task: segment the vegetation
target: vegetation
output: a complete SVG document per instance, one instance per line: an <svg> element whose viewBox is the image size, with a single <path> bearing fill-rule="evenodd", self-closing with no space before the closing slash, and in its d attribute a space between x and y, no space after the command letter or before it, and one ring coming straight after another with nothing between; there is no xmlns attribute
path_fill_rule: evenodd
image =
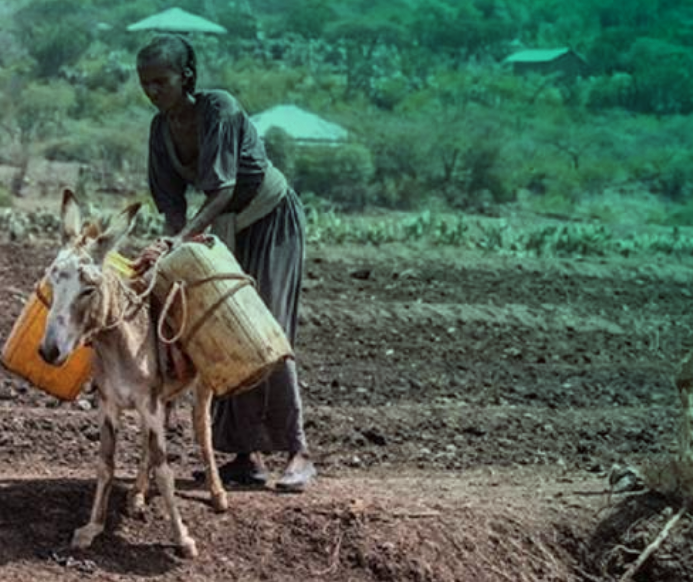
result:
<svg viewBox="0 0 693 582"><path fill-rule="evenodd" d="M437 214L426 211L404 217L389 217L385 218L343 215L332 211L321 211L309 208L308 239L315 244L372 244L397 243L460 247L504 254L554 257L558 258L617 255L625 257L654 255L688 257L693 256L693 237L683 234L676 226L667 232L620 235L601 223L570 223L558 225L549 224L530 227L513 227L502 221L475 220L460 214Z"/></svg>
<svg viewBox="0 0 693 582"><path fill-rule="evenodd" d="M293 102L346 126L353 139L341 148L297 147L283 136L275 136L268 148L302 193L326 200L334 210L362 210L373 206L419 211L440 203L451 209L475 210L518 200L538 211L572 216L587 200L613 190L650 193L666 205L666 211L645 220L680 226L690 222L692 184L693 43L687 23L693 22L693 6L682 0L586 0L571 5L550 0L352 0L338 4L327 0L297 0L289 5L278 0L182 2L178 6L226 25L231 34L216 37L192 36L201 59L201 86L228 88L252 114L281 102ZM106 2L102 0L15 0L6 3L5 49L0 57L0 142L6 159L19 167L33 154L98 166L100 176L124 173L139 177L137 189L146 189L143 164L151 108L141 94L134 71L134 53L148 35L125 32L128 24L169 6L162 0ZM501 61L517 48L570 46L587 60L590 73L579 78L557 75L514 75ZM592 211L609 219L608 204Z"/></svg>

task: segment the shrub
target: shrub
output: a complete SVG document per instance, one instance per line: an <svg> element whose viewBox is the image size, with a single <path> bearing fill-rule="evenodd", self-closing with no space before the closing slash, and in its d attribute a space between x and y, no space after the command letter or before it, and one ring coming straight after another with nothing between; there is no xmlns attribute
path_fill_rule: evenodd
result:
<svg viewBox="0 0 693 582"><path fill-rule="evenodd" d="M131 75L133 57L127 52L120 50L112 50L107 46L101 43L95 43L85 55L77 62L75 66L66 72L66 77L83 84L91 90L101 89L111 93L118 91Z"/></svg>
<svg viewBox="0 0 693 582"><path fill-rule="evenodd" d="M135 83L125 83L116 93L103 89L90 89L85 86L78 86L76 90L76 101L71 113L74 118L89 118L101 123L107 122L112 118L122 116L142 124L148 129L149 119L154 110L150 107L143 93Z"/></svg>
<svg viewBox="0 0 693 582"><path fill-rule="evenodd" d="M541 227L522 236L520 240L520 246L526 251L531 252L539 256L586 256L590 255L603 256L609 251L613 241L613 234L602 225L580 224L569 224L565 225Z"/></svg>
<svg viewBox="0 0 693 582"><path fill-rule="evenodd" d="M668 214L667 223L673 226L693 226L693 200L689 200L683 204L677 206Z"/></svg>
<svg viewBox="0 0 693 582"><path fill-rule="evenodd" d="M569 217L574 211L575 203L571 198L557 192L551 192L553 193L540 196L530 196L527 200L528 207L534 212L552 216Z"/></svg>
<svg viewBox="0 0 693 582"><path fill-rule="evenodd" d="M585 159L576 173L581 187L581 194L587 194L598 193L602 191L610 185L625 180L628 176L624 173L618 160L607 156L603 157L592 157Z"/></svg>
<svg viewBox="0 0 693 582"><path fill-rule="evenodd" d="M353 120L352 127L367 127L368 131L364 133L362 138L371 152L373 164L373 174L374 200L391 208L404 209L416 208L424 201L428 193L440 189L444 174L443 163L440 158L430 155L436 141L443 138L431 130L429 117L416 117L412 115L389 116L381 113L377 116L361 115L359 120ZM439 163L431 163L432 158ZM452 167L451 174L456 170Z"/></svg>
<svg viewBox="0 0 693 582"><path fill-rule="evenodd" d="M507 190L498 172L500 152L500 145L492 142L475 144L466 151L464 157L464 164L468 172L467 190L471 195L486 191L491 194L493 201L500 203L510 201L513 197L511 192Z"/></svg>
<svg viewBox="0 0 693 582"><path fill-rule="evenodd" d="M13 206L13 198L11 193L8 189L3 186L0 186L0 208L8 208Z"/></svg>
<svg viewBox="0 0 693 582"><path fill-rule="evenodd" d="M4 115L8 118L7 125L15 126L18 131L19 141L26 146L38 139L42 139L55 134L64 127L70 109L75 105L75 93L72 87L64 81L53 81L48 83L38 82L30 82L15 92L10 92L0 100Z"/></svg>
<svg viewBox="0 0 693 582"><path fill-rule="evenodd" d="M691 155L687 153L683 155L678 155L658 173L655 177L653 185L653 190L666 198L677 202L681 202L690 198L690 195L693 191L693 171Z"/></svg>
<svg viewBox="0 0 693 582"><path fill-rule="evenodd" d="M385 110L394 110L397 105L405 100L411 89L411 83L400 74L374 80L373 85L371 98L378 107Z"/></svg>
<svg viewBox="0 0 693 582"><path fill-rule="evenodd" d="M300 96L299 88L309 74L302 68L282 69L278 67L270 68L260 66L249 58L237 62L234 67L223 67L210 80L210 84L230 91L242 104L245 109L251 114L262 111L278 103L293 102Z"/></svg>
<svg viewBox="0 0 693 582"><path fill-rule="evenodd" d="M98 165L111 171L118 171L126 167L144 173L147 148L147 125L125 116L114 117L105 123L97 125L93 123L82 121L71 121L63 135L46 143L43 152L48 159L64 161L74 161L87 164Z"/></svg>
<svg viewBox="0 0 693 582"><path fill-rule="evenodd" d="M374 168L370 152L365 146L354 143L336 146L310 146L301 148L297 154L294 180L296 188L301 192L311 192L335 202L344 209L351 210L363 209L372 200L369 194L369 183L373 176Z"/></svg>
<svg viewBox="0 0 693 582"><path fill-rule="evenodd" d="M290 182L294 181L295 168L296 148L293 138L286 132L280 128L272 127L267 132L264 137L265 148L269 158L276 167L281 170Z"/></svg>
<svg viewBox="0 0 693 582"><path fill-rule="evenodd" d="M387 177L379 181L372 186L374 202L387 208L402 210L410 210L419 208L426 201L423 195L425 191L420 183L412 177L404 175L400 177L394 176ZM428 196L434 193L427 192Z"/></svg>
<svg viewBox="0 0 693 582"><path fill-rule="evenodd" d="M616 73L609 76L601 76L592 80L588 91L587 103L588 107L595 110L619 107L626 107L632 102L634 93L634 80L632 76L626 73Z"/></svg>
<svg viewBox="0 0 693 582"><path fill-rule="evenodd" d="M74 63L87 49L91 41L91 27L89 7L79 0L37 0L27 4L16 13L15 20L23 45L36 63L36 73L38 77L45 78L58 75L63 67Z"/></svg>

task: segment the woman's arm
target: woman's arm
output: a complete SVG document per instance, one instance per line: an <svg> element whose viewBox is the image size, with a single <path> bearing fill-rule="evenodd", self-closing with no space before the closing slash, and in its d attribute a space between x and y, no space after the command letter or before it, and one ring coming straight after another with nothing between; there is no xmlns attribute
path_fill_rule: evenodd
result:
<svg viewBox="0 0 693 582"><path fill-rule="evenodd" d="M180 233L184 227L186 223L185 215L175 212L169 212L164 214L163 236L168 237L174 237Z"/></svg>
<svg viewBox="0 0 693 582"><path fill-rule="evenodd" d="M212 223L228 206L233 196L234 187L226 187L208 194L206 200L195 215L178 234L182 238L198 235L205 231Z"/></svg>

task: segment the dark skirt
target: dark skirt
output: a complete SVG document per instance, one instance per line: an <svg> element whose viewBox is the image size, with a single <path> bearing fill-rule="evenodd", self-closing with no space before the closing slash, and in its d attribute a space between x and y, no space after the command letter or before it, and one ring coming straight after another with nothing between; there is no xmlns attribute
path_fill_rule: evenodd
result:
<svg viewBox="0 0 693 582"><path fill-rule="evenodd" d="M237 234L235 242L235 256L246 273L255 279L260 295L284 330L293 347L295 342L305 249L305 217L299 197L290 189L288 194L271 213ZM215 400L213 404L213 443L216 450L232 453L287 451L293 453L307 449L303 425L302 403L294 360L287 360L262 384L240 395Z"/></svg>

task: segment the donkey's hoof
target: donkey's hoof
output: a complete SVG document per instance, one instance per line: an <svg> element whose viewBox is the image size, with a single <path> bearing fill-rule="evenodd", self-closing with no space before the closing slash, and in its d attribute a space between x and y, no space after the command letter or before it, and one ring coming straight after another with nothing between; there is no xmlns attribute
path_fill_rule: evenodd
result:
<svg viewBox="0 0 693 582"><path fill-rule="evenodd" d="M74 531L71 543L71 547L78 549L85 549L91 546L95 537L104 531L102 526L88 524Z"/></svg>
<svg viewBox="0 0 693 582"><path fill-rule="evenodd" d="M221 493L211 495L211 500L212 506L215 512L221 513L227 511L229 506L228 501L228 497L226 491L222 491Z"/></svg>
<svg viewBox="0 0 693 582"><path fill-rule="evenodd" d="M128 515L136 518L143 519L145 515L146 503L145 495L140 492L132 492L128 497L127 507L127 511Z"/></svg>
<svg viewBox="0 0 693 582"><path fill-rule="evenodd" d="M192 538L188 537L182 540L180 544L180 551L183 557L188 559L192 559L198 557L198 552L195 541Z"/></svg>

